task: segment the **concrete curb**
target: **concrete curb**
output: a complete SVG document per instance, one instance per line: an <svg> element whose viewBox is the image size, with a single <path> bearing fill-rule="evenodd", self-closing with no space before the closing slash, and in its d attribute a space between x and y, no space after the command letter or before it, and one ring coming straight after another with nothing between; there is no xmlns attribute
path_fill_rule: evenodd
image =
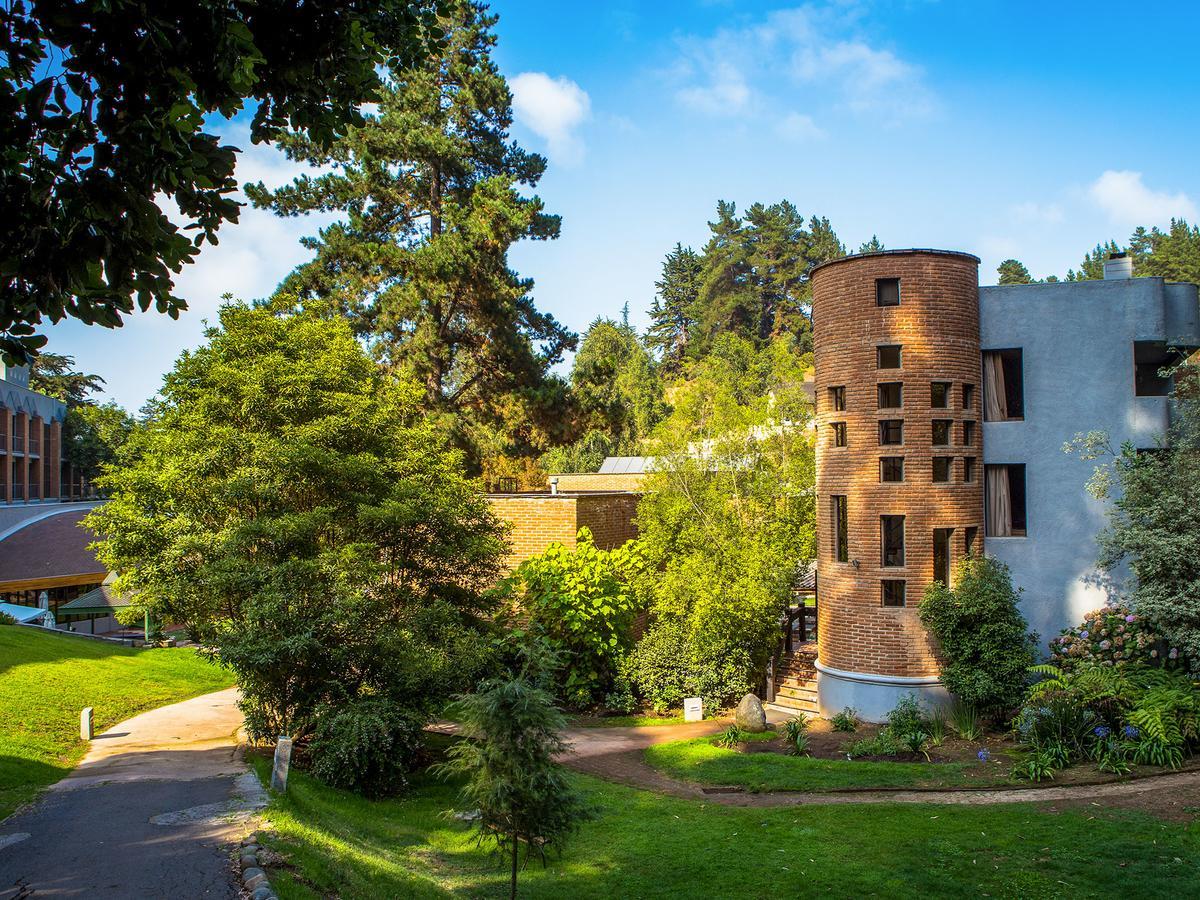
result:
<svg viewBox="0 0 1200 900"><path fill-rule="evenodd" d="M267 874L259 859L259 853L263 848L258 844L256 834L251 834L242 840L239 850L239 861L242 888L254 900L278 900L277 896L270 884Z"/></svg>

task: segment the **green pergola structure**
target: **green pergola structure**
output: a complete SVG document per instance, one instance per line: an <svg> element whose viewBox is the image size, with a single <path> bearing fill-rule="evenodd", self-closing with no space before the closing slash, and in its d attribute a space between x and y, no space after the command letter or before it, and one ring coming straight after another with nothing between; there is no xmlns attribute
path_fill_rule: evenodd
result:
<svg viewBox="0 0 1200 900"><path fill-rule="evenodd" d="M115 574L110 573L100 586L67 603L60 605L57 612L57 616L88 616L91 622L97 617L115 616L116 612L131 605L129 598L121 595L112 589L112 585L115 580ZM151 631L151 624L148 612L144 621L144 639L149 643Z"/></svg>

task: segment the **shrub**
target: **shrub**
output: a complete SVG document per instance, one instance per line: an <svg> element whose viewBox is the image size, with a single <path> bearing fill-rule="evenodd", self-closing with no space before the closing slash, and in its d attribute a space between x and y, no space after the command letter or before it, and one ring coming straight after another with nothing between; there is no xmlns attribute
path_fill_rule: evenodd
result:
<svg viewBox="0 0 1200 900"><path fill-rule="evenodd" d="M676 618L666 618L655 623L633 650L628 659L628 674L635 688L657 713L681 707L685 697L700 696L706 710L715 710L742 696L753 688L751 674L753 667L748 654L735 648L706 648L694 640L685 622Z"/></svg>
<svg viewBox="0 0 1200 900"><path fill-rule="evenodd" d="M927 726L924 713L917 698L911 695L902 698L888 714L888 728L897 735L905 735L917 733L922 734L927 733Z"/></svg>
<svg viewBox="0 0 1200 900"><path fill-rule="evenodd" d="M635 712L637 708L637 702L634 696L632 687L627 677L619 673L614 682L613 689L604 697L604 707L609 711L627 714Z"/></svg>
<svg viewBox="0 0 1200 900"><path fill-rule="evenodd" d="M845 707L831 719L831 726L834 731L851 733L857 731L860 720L855 709L849 707Z"/></svg>
<svg viewBox="0 0 1200 900"><path fill-rule="evenodd" d="M883 728L876 737L863 739L853 742L847 749L847 753L853 758L857 758L869 756L895 756L901 751L902 746L897 737L889 728Z"/></svg>
<svg viewBox="0 0 1200 900"><path fill-rule="evenodd" d="M728 726L725 730L714 739L714 745L728 749L734 749L745 740L746 736L745 732L736 723Z"/></svg>
<svg viewBox="0 0 1200 900"><path fill-rule="evenodd" d="M584 708L598 702L612 689L621 661L632 643L632 625L641 606L634 585L644 564L636 541L607 552L596 547L589 529L580 528L574 550L556 542L539 555L523 561L512 575L502 580L494 591L495 598L528 616L530 630L547 639L561 651L565 663L559 674L563 698L571 705Z"/></svg>
<svg viewBox="0 0 1200 900"><path fill-rule="evenodd" d="M1013 768L1011 773L1014 778L1020 778L1036 782L1054 778L1055 765L1052 758L1043 751L1035 750L1026 756L1024 760Z"/></svg>
<svg viewBox="0 0 1200 900"><path fill-rule="evenodd" d="M16 619L12 616L6 613L0 612L0 625L16 625Z"/></svg>
<svg viewBox="0 0 1200 900"><path fill-rule="evenodd" d="M1147 619L1137 615L1125 605L1111 604L1088 614L1080 625L1064 631L1049 643L1053 663L1063 669L1073 668L1082 664L1111 666L1135 663L1173 667L1180 664L1178 650L1169 646L1165 638L1151 627Z"/></svg>
<svg viewBox="0 0 1200 900"><path fill-rule="evenodd" d="M983 727L977 711L972 705L956 700L950 709L949 725L964 740L973 741L977 740L983 735Z"/></svg>
<svg viewBox="0 0 1200 900"><path fill-rule="evenodd" d="M948 732L948 723L945 713L940 709L935 711L931 717L926 721L926 731L928 735L932 746L937 747L941 745L946 739Z"/></svg>
<svg viewBox="0 0 1200 900"><path fill-rule="evenodd" d="M955 585L952 589L939 582L931 584L919 606L920 620L940 643L944 659L942 678L944 686L962 701L985 713L995 714L1013 707L1019 700L1027 680L1027 669L1035 660L1035 640L1018 608L1020 591L1013 588L1007 566L989 557L971 556L962 561L956 569Z"/></svg>
<svg viewBox="0 0 1200 900"><path fill-rule="evenodd" d="M808 749L808 730L809 724L806 718L801 716L789 718L784 724L784 732L787 753L798 756L806 754Z"/></svg>
<svg viewBox="0 0 1200 900"><path fill-rule="evenodd" d="M421 748L423 718L387 700L371 698L353 701L343 706L325 706L319 710L313 739L308 748L311 772L314 776L333 787L356 791L370 797L391 796L404 789L413 759Z"/></svg>

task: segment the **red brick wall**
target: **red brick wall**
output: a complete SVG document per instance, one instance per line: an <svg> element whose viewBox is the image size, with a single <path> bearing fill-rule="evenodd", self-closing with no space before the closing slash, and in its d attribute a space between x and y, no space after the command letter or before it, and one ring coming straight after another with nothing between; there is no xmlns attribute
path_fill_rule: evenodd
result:
<svg viewBox="0 0 1200 900"><path fill-rule="evenodd" d="M609 474L591 473L563 473L549 476L558 480L558 489L563 492L594 491L602 491L637 492L642 490L644 480L646 476L642 473Z"/></svg>
<svg viewBox="0 0 1200 900"><path fill-rule="evenodd" d="M578 528L585 525L592 530L596 545L603 549L611 549L636 536L636 528L633 522L638 496L633 493L570 494L490 495L488 499L496 515L512 526L510 537L511 549L505 563L510 570L526 559L539 554L556 541L569 548L575 548Z"/></svg>
<svg viewBox="0 0 1200 900"><path fill-rule="evenodd" d="M819 657L824 664L843 670L901 676L937 675L937 648L918 621L917 606L933 576L933 529L953 527L951 568L964 554L964 528L977 527L976 551L983 547L982 425L976 423L973 447L962 446L962 421L982 421L977 260L969 256L915 251L845 259L819 268L812 277L818 438L817 442ZM881 515L905 515L905 566L881 566ZM832 539L831 494L848 496L848 563L837 562ZM881 579L905 579L908 604L902 608L881 606ZM876 306L875 279L900 277L901 305L889 307ZM878 410L877 383L903 382L903 408L896 410ZM878 420L904 419L904 444L896 447L879 446ZM881 456L904 456L904 483L880 483L879 462ZM881 344L902 344L902 369L877 369L876 346ZM935 455L954 456L950 484L932 483L932 460ZM931 409L930 381L952 382L949 409ZM945 448L932 446L932 419L953 420L951 445ZM846 411L834 412L827 392L830 386L845 386ZM846 422L848 447L834 447L832 422ZM963 484L963 456L976 457L975 483ZM975 385L972 409L962 410L962 384Z"/></svg>

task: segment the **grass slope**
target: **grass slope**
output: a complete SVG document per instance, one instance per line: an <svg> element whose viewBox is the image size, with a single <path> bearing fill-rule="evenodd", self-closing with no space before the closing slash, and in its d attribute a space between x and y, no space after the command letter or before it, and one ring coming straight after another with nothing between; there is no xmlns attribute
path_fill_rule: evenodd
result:
<svg viewBox="0 0 1200 900"><path fill-rule="evenodd" d="M958 763L927 763L852 761L793 757L770 753L743 753L715 746L709 736L650 746L645 752L646 762L660 771L680 780L706 784L740 786L752 791L816 791L861 788L967 785L981 782L964 774L965 765ZM1008 781L1007 773L997 773L997 778L983 782Z"/></svg>
<svg viewBox="0 0 1200 900"><path fill-rule="evenodd" d="M84 754L86 746L79 738L79 718L82 707L93 706L96 733L140 712L232 685L232 675L185 649L137 650L68 636L48 634L27 628L0 625L0 820L68 772Z"/></svg>
<svg viewBox="0 0 1200 900"><path fill-rule="evenodd" d="M592 898L859 896L993 896L1016 897L1168 896L1190 894L1200 878L1200 842L1183 828L1139 815L1099 811L1053 813L1028 805L957 807L927 805L731 808L672 798L579 776L578 781L599 814L546 869L534 861L521 873L521 897ZM272 883L284 900L333 896L366 898L471 896L506 896L506 871L478 844L468 826L445 815L456 806L456 787L418 776L407 798L373 802L326 787L294 771L285 797L275 797L269 816L273 833L263 839L285 855L290 865L272 873ZM268 778L269 762L259 759L260 777Z"/></svg>

